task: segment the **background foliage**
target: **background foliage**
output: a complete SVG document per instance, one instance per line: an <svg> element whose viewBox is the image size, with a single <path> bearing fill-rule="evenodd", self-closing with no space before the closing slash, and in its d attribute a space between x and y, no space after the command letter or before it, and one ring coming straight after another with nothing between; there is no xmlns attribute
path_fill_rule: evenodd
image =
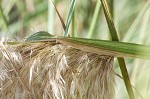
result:
<svg viewBox="0 0 150 99"><path fill-rule="evenodd" d="M48 31L52 34L59 35L63 35L64 32L59 19L51 3L47 0L0 0L0 36L5 36L10 37L17 40L23 40L23 38L38 31ZM117 29L120 40L126 42L130 42L134 43L150 45L150 38L149 40L150 30L149 28L150 24L150 0L108 0L110 4L110 8L113 13L114 22ZM95 25L91 36L88 35L92 22L93 18L93 14L95 10L96 2L100 2L100 0L96 1L97 0L77 0L76 3L74 15L74 27L70 28L69 33L76 37L92 38L99 39L110 39L109 31L107 25L102 9L102 6L100 5L97 18L95 18ZM142 97L146 99L150 98L150 84L149 86L150 80L150 72L149 74L150 69L148 60L126 58L126 63L129 73L132 85L136 88L135 93L138 98ZM70 7L71 0L55 0L56 7L65 21L66 23L69 10L69 5ZM124 84L122 79L116 77L116 99L127 99L128 97ZM115 69L117 73L121 73L119 69L115 61Z"/></svg>

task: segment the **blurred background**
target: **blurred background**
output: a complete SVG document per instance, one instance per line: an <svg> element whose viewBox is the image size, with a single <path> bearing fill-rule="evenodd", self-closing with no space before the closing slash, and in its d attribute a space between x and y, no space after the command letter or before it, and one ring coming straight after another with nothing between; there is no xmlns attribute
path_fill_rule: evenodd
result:
<svg viewBox="0 0 150 99"><path fill-rule="evenodd" d="M64 31L58 16L51 2L47 0L0 0L0 36L22 41L26 37L36 32L41 31L47 31L52 34L56 35L61 36L63 35ZM150 0L106 0L109 2L109 6L114 19L114 22L119 35L120 41L136 43L141 44L150 45L150 38L149 40L150 32ZM72 36L77 37L89 38L98 39L110 40L109 31L107 25L100 2L100 0L76 0L76 4L75 6L74 13L71 25L68 33ZM148 60L126 58L126 62L132 84L135 88L136 99L150 99L150 68ZM59 12L66 23L70 7L71 0L53 0ZM116 92L115 99L128 99L128 97L122 78L116 77L115 83ZM120 75L120 70L115 60L115 71Z"/></svg>

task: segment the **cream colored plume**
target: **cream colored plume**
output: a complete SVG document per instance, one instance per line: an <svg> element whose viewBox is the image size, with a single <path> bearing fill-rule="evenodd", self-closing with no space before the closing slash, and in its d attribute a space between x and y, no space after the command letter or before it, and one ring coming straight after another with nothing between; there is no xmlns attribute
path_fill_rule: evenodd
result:
<svg viewBox="0 0 150 99"><path fill-rule="evenodd" d="M113 61L113 56L99 55L78 50L69 46L61 44L43 43L29 43L13 45L8 45L1 41L0 46L0 99L112 99L114 94L114 88L113 84L114 82L113 65L112 67Z"/></svg>

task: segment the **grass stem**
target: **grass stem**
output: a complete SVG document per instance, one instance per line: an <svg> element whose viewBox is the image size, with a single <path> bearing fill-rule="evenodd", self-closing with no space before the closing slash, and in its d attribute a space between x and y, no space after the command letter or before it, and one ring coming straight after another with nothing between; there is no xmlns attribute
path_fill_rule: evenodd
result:
<svg viewBox="0 0 150 99"><path fill-rule="evenodd" d="M72 19L72 32L71 37L74 37L76 35L75 32L75 7L73 12Z"/></svg>
<svg viewBox="0 0 150 99"><path fill-rule="evenodd" d="M0 4L0 15L3 21L4 25L4 30L7 30L8 26L8 23L6 18L3 12L3 10Z"/></svg>
<svg viewBox="0 0 150 99"><path fill-rule="evenodd" d="M94 13L90 27L87 37L87 38L91 38L93 34L94 30L98 17L98 15L100 10L101 2L100 4L99 0L97 0L95 8Z"/></svg>
<svg viewBox="0 0 150 99"><path fill-rule="evenodd" d="M101 0L102 5L104 12L108 25L112 38L113 41L119 41L119 40L116 29L114 25L114 24L111 13L110 12L107 1L105 0ZM116 58L118 59L118 61L121 71L124 81L128 94L130 99L135 99L134 93L131 85L128 73L125 62L124 58L120 57Z"/></svg>
<svg viewBox="0 0 150 99"><path fill-rule="evenodd" d="M71 4L68 16L67 20L66 27L64 35L65 36L69 35L68 34L69 28L71 21L74 9L76 1L77 0L72 0L71 3Z"/></svg>

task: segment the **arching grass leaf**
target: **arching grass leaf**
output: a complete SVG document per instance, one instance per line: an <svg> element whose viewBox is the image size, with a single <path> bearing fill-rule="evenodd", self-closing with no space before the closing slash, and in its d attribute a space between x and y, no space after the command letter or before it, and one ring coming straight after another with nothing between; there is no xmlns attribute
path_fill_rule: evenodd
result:
<svg viewBox="0 0 150 99"><path fill-rule="evenodd" d="M34 41L38 42L47 41L47 42L55 40L56 41L63 44L69 45L77 49L78 49L94 53L107 55L119 57L128 57L139 58L143 58L150 59L150 53L149 55L150 47L150 46L143 45L137 44L129 43L114 41L103 40L91 39L80 38L68 37L60 37L52 35L44 31L40 31L42 32L38 32L30 36L25 40L28 41Z"/></svg>

